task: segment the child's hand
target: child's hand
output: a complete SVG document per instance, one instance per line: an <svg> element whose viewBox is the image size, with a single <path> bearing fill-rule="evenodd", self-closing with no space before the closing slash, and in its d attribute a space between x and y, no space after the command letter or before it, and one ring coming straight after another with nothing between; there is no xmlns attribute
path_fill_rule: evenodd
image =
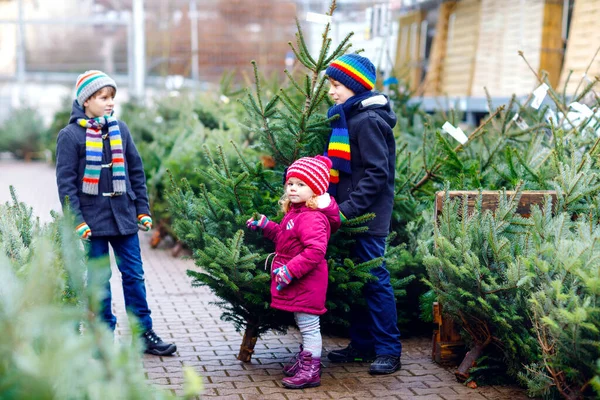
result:
<svg viewBox="0 0 600 400"><path fill-rule="evenodd" d="M277 284L278 284L276 289L278 290L282 290L283 289L289 285L293 278L289 272L287 267L288 266L284 265L282 267L274 269L273 273L275 276L275 280Z"/></svg>
<svg viewBox="0 0 600 400"><path fill-rule="evenodd" d="M269 220L265 215L259 214L256 220L254 216L245 222L248 228L254 231L260 228L261 229L265 228Z"/></svg>
<svg viewBox="0 0 600 400"><path fill-rule="evenodd" d="M92 235L91 231L87 223L84 222L77 226L75 230L80 239L85 240L89 240L89 239Z"/></svg>
<svg viewBox="0 0 600 400"><path fill-rule="evenodd" d="M153 228L152 227L152 219L149 215L145 214L141 214L139 215L138 216L138 228L143 231L148 231Z"/></svg>

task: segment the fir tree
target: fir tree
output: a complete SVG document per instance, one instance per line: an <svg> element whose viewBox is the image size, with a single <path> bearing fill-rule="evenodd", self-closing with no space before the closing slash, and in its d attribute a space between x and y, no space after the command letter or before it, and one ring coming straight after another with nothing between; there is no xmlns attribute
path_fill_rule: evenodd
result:
<svg viewBox="0 0 600 400"><path fill-rule="evenodd" d="M16 194L11 187L12 202L0 206L0 265L0 278L2 282L2 295L0 299L0 330L3 336L0 345L0 399L40 399L142 398L163 399L174 398L169 393L158 391L148 384L142 367L140 343L122 346L115 346L112 332L97 317L104 288L85 281L85 268L105 268L94 263L87 264L81 242L72 228L74 219L69 213L64 217L56 217L51 224L41 226L32 215L32 208L18 201ZM202 389L193 371L187 371L186 381L189 388L185 398L194 398Z"/></svg>
<svg viewBox="0 0 600 400"><path fill-rule="evenodd" d="M332 51L329 35L331 25L326 25L321 49L316 58L309 54L300 25L297 20L296 44L289 43L298 60L307 72L303 74L286 71L288 84L269 97L259 78L258 65L253 61L255 80L254 92L249 91L241 101L248 113L244 126L253 145L250 152L232 143L238 162L236 167L230 166L224 148L218 146L215 157L209 149L205 151L210 168L202 172L206 183L193 188L185 181L175 182L168 196L176 233L194 252L194 258L201 271L188 271L195 285L208 285L221 300L220 304L224 311L222 318L234 322L237 329L245 331L238 359L250 362L255 342L259 336L268 330L285 330L292 322L291 316L270 309L270 273L264 266L268 254L273 251L273 244L263 239L260 232L244 232L245 221L258 212L276 221L282 218L278 203L283 191L283 169L299 157L321 154L331 129L325 112L331 101L328 97L323 72L331 61L343 54L350 48L350 34ZM382 262L381 258L368 263L356 264L348 258L349 235L365 230L360 225L373 216L365 215L351 222L342 229L346 233L333 238L328 250L330 282L326 306L330 311L324 315L323 325L347 326L349 307L361 301L360 293L365 282L371 279L370 269ZM266 168L262 163L250 161L254 150L259 150L274 160L275 168ZM413 277L393 281L398 295L402 295L402 289ZM388 256L390 264L394 266L395 251L389 251ZM328 15L334 12L337 3L332 1Z"/></svg>

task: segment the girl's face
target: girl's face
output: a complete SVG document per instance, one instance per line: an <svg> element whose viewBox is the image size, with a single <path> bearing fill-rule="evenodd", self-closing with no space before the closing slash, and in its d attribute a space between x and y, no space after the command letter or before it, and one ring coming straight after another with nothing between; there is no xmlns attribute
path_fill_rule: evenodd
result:
<svg viewBox="0 0 600 400"><path fill-rule="evenodd" d="M352 90L348 88L338 81L331 78L329 78L330 88L328 93L331 97L334 102L339 105L345 103L349 98L354 96L356 94Z"/></svg>
<svg viewBox="0 0 600 400"><path fill-rule="evenodd" d="M312 198L314 194L313 190L301 180L294 177L290 177L287 181L285 187L286 194L289 199L292 203L304 203L308 200Z"/></svg>

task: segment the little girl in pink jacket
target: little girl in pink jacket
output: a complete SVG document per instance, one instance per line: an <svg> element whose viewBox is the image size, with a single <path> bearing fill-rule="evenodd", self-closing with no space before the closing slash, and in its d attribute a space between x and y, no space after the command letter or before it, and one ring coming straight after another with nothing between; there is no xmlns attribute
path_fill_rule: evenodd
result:
<svg viewBox="0 0 600 400"><path fill-rule="evenodd" d="M306 388L320 385L320 363L322 344L319 316L326 312L325 303L328 279L328 269L325 255L330 235L340 227L339 209L334 199L326 193L329 184L331 163L329 158L322 156L300 158L288 167L286 175L285 195L281 203L285 215L279 225L263 215L257 220L251 219L247 221L247 226L253 230L261 228L264 236L275 243L275 253L272 263L271 306L277 309L292 312L302 336L302 345L292 364L285 366L283 372L287 377L282 380L284 386L290 388Z"/></svg>

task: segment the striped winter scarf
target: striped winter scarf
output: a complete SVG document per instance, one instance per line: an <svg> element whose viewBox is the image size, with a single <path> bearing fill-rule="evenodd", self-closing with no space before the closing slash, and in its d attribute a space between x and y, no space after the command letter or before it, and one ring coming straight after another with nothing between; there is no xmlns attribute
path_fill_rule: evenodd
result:
<svg viewBox="0 0 600 400"><path fill-rule="evenodd" d="M339 183L339 175L340 171L351 175L351 157L349 135L346 118L346 114L356 104L374 95L373 91L367 91L349 98L345 103L332 106L328 111L327 117L330 118L339 114L339 118L331 122L332 131L327 148L324 155L330 158L332 162L332 167L330 173L330 183L328 191L332 196L336 195L337 184Z"/></svg>
<svg viewBox="0 0 600 400"><path fill-rule="evenodd" d="M77 123L86 129L86 165L84 173L83 184L82 189L84 193L92 195L98 195L98 186L102 165L103 136L101 131L104 125L108 125L108 132L112 156L112 162L113 192L118 193L126 193L125 168L122 141L117 119L112 116L106 116L92 119L78 119Z"/></svg>

